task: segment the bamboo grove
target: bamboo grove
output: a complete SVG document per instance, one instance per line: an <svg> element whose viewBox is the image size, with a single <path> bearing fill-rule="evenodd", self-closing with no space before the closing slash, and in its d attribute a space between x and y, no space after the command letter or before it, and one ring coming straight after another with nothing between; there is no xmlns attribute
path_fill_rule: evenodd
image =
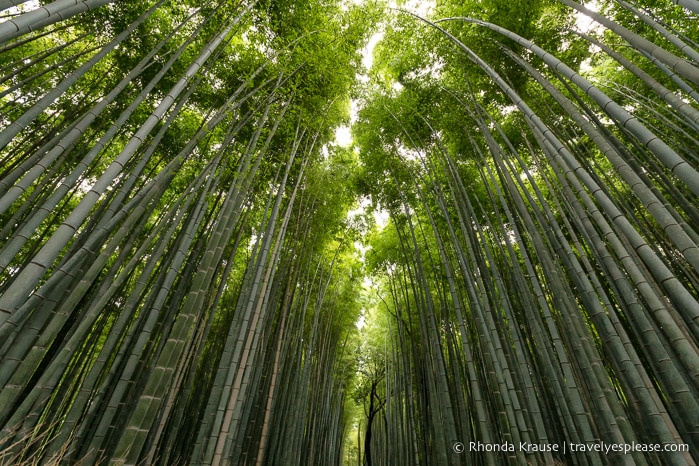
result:
<svg viewBox="0 0 699 466"><path fill-rule="evenodd" d="M347 253L354 230L343 219L353 200L350 184L353 155L336 149L325 159L320 150L343 117L364 27L334 5L227 2L159 2L116 2L64 21L76 8L91 9L93 2L56 2L56 11L33 10L12 20L18 30L3 35L4 80L2 298L2 413L4 460L96 464L292 464L319 463L318 455L336 464L344 431L341 407L352 371L340 372L340 348L358 312L351 293L360 278L357 261ZM44 24L60 13L61 20L48 29L37 29L29 20Z"/></svg>
<svg viewBox="0 0 699 466"><path fill-rule="evenodd" d="M0 1L0 464L695 464L699 456L699 2L691 0L576 2L572 0L439 0L417 15L415 6L307 0L129 1L110 0ZM632 452L565 451L552 445L642 445ZM361 49L380 30L371 70L363 69ZM353 120L353 147L334 142L336 128ZM385 227L372 213L387 211Z"/></svg>
<svg viewBox="0 0 699 466"><path fill-rule="evenodd" d="M597 6L604 16L570 0L555 2L496 2L486 5L437 4L431 20L403 12L390 25L377 59L377 87L360 112L357 133L367 176L376 180L366 186L392 215L388 227L373 237L367 260L383 284L377 314L382 316L383 350L373 356L385 370L369 372L378 383L365 407L377 421L369 424L364 449L373 464L605 464L693 464L697 459L698 394L698 191L697 3L632 5L622 1ZM685 451L609 453L571 451L573 444L687 444ZM590 31L575 28L581 14L600 24ZM421 21L419 32L405 32Z"/></svg>

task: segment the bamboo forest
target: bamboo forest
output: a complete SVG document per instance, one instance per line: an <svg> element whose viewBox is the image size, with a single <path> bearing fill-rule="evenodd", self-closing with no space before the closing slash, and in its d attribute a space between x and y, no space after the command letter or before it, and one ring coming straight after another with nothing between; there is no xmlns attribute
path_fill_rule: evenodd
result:
<svg viewBox="0 0 699 466"><path fill-rule="evenodd" d="M354 465L358 466L503 465L686 465L699 463L699 0L0 0L0 465Z"/></svg>

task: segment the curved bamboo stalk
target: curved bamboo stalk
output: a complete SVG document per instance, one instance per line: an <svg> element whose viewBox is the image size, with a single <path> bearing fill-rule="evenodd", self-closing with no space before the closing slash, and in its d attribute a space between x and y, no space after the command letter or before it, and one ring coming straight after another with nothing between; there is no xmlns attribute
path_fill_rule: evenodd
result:
<svg viewBox="0 0 699 466"><path fill-rule="evenodd" d="M26 3L31 0L3 0L1 1L0 2L0 11L7 9L14 6L18 6L22 4Z"/></svg>
<svg viewBox="0 0 699 466"><path fill-rule="evenodd" d="M13 39L29 32L54 23L113 2L115 0L56 0L54 2L31 11L27 12L0 24L0 45L4 44Z"/></svg>
<svg viewBox="0 0 699 466"><path fill-rule="evenodd" d="M699 85L699 68L691 63L676 56L668 51L639 35L634 33L623 26L600 14L585 8L582 4L578 3L573 0L558 0L562 3L589 17L610 30L624 39L635 48L642 51L659 60L671 69L692 82L696 85ZM696 0L688 0L695 4L699 4Z"/></svg>
<svg viewBox="0 0 699 466"><path fill-rule="evenodd" d="M695 0L671 0L672 2L673 3L681 6L695 13L699 14L699 1Z"/></svg>
<svg viewBox="0 0 699 466"><path fill-rule="evenodd" d="M681 114L685 117L685 120L689 122L695 130L699 130L699 111L679 98L672 92L622 55L614 51L599 41L585 34L572 30L574 34L578 35L603 50L607 54L640 79L658 95Z"/></svg>
<svg viewBox="0 0 699 466"><path fill-rule="evenodd" d="M192 78L223 41L232 29L252 7L251 4L235 19L226 25L206 46L168 93L149 117L129 141L117 157L104 171L92 188L88 191L68 217L63 221L61 225L35 256L31 263L26 266L18 275L14 286L7 290L0 300L1 323L5 321L20 301L26 297L42 276L85 219L99 198L117 177L129 160L182 92Z"/></svg>
<svg viewBox="0 0 699 466"><path fill-rule="evenodd" d="M0 149L5 147L12 139L39 115L43 112L60 96L64 93L84 75L89 70L102 60L133 32L136 28L150 17L165 0L159 0L156 4L138 18L123 31L107 44L101 48L99 52L89 59L43 97L20 117L12 123L0 133ZM7 23L0 23L1 27Z"/></svg>
<svg viewBox="0 0 699 466"><path fill-rule="evenodd" d="M54 148L43 155L39 150L26 162L0 180L3 190L8 189L7 193L3 193L0 199L0 213L4 212L12 202L19 198L40 175L50 165L61 155L74 145L85 133L89 127L98 117L126 88L135 78L143 73L148 67L152 65L151 60L166 44L173 36L169 35L159 42L112 90L86 113L57 144ZM201 29L201 25L190 37L171 57L151 81L144 88L140 94L140 98L135 99L129 107L130 111L123 113L120 120L125 121L155 86L180 56L185 49L194 39ZM186 25L188 20L196 13L192 13L189 17L182 22L173 30L173 34ZM35 161L36 157L41 157L41 164ZM98 144L102 145L106 142L102 138ZM21 176L22 181L15 185L16 181Z"/></svg>
<svg viewBox="0 0 699 466"><path fill-rule="evenodd" d="M665 28L651 17L624 0L613 0L617 3L641 19L643 22L651 27L679 49L691 60L696 64L699 64L699 52L683 41L678 37Z"/></svg>
<svg viewBox="0 0 699 466"><path fill-rule="evenodd" d="M561 61L546 51L520 36L506 29L491 23L470 18L457 17L459 18L446 18L438 21L458 20L469 22L480 25L499 33L515 41L533 52L555 71L560 73L570 80L579 87L589 96L594 99L603 110L622 127L629 130L638 140L654 153L672 172L690 188L695 195L699 196L699 172L664 142L645 127L636 118L589 82ZM459 41L443 29L438 28L452 40ZM434 23L430 23L434 26L439 27Z"/></svg>

